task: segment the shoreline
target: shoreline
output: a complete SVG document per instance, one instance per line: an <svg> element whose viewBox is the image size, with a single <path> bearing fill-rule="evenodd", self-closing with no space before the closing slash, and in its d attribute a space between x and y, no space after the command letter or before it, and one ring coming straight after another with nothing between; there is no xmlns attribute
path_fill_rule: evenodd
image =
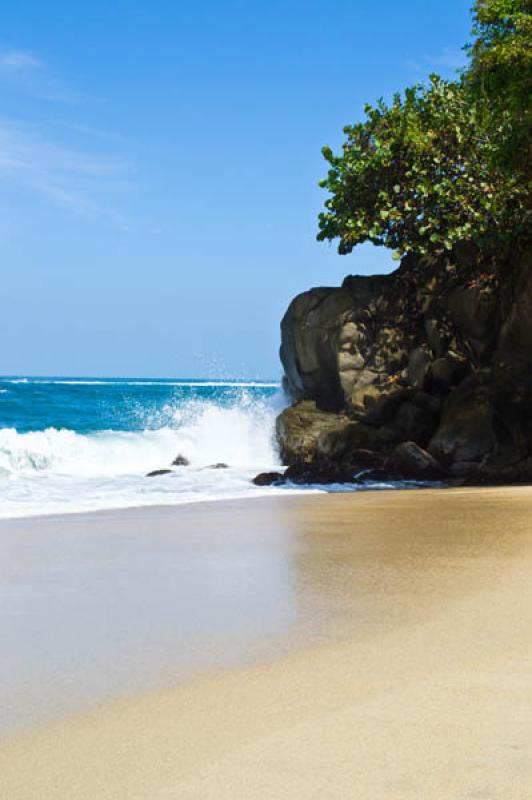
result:
<svg viewBox="0 0 532 800"><path fill-rule="evenodd" d="M33 628L15 631L14 643L28 638L19 667L32 656L39 672L25 676L41 693L54 690L64 695L86 682L88 703L64 709L52 722L44 715L25 731L7 736L0 748L2 785L10 800L201 798L342 797L355 795L363 800L463 797L525 800L532 778L532 673L529 654L532 648L532 490L528 488L468 488L417 492L399 490L254 498L255 503L237 501L92 512L84 515L0 520L0 544L11 541L12 602L22 586L37 593L11 610L17 623L33 614ZM78 635L65 637L67 661L79 656L78 670L61 675L59 658L47 676L46 662L61 653L57 611L49 571L54 566L53 583L64 582ZM179 678L177 667L183 645L193 649L193 658ZM99 671L114 691L101 700L94 680ZM105 618L104 636L96 637L94 623ZM30 634L43 628L42 652ZM113 683L112 667L118 659L124 668ZM132 681L140 656L145 666Z"/></svg>
<svg viewBox="0 0 532 800"><path fill-rule="evenodd" d="M434 485L434 482L426 482L425 486L420 482L412 481L412 485L405 485L407 481L390 481L388 486L368 486L355 484L349 489L330 489L330 484L294 484L275 487L264 492L259 491L255 494L214 497L202 497L195 500L188 499L182 502L174 502L137 505L104 507L87 510L64 511L6 517L0 517L0 529L4 523L9 523L67 518L86 517L116 513L160 511L174 510L205 505L267 500L277 500L285 498L304 498L318 496L355 495L369 493L432 491L450 490L454 491L467 490L477 491L519 488L532 488L532 485L514 484L503 486L497 484L478 486L458 486L450 484Z"/></svg>
<svg viewBox="0 0 532 800"><path fill-rule="evenodd" d="M317 487L309 487L308 491L295 486L283 489L278 492L274 489L271 493L257 491L257 494L228 496L224 497L202 497L195 500L188 499L182 502L173 502L138 505L106 507L87 510L76 510L69 512L55 512L7 517L0 517L0 528L5 523L13 523L17 521L46 520L63 518L88 517L95 515L105 515L114 513L118 514L130 512L158 511L177 510L192 506L241 502L247 502L251 500L270 500L286 497L297 497L321 494L334 494L338 492L327 492L326 488L322 491ZM396 489L384 489L381 491L396 491ZM352 493L347 491L337 493ZM356 489L353 493L360 490Z"/></svg>

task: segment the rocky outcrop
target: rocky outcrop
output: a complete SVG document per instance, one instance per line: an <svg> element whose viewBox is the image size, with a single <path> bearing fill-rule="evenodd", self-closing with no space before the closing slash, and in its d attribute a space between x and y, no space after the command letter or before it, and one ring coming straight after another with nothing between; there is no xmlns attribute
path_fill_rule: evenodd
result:
<svg viewBox="0 0 532 800"><path fill-rule="evenodd" d="M528 249L504 261L482 258L472 245L461 244L447 257L437 258L405 256L398 270L387 276L348 276L340 288L314 288L294 298L282 322L281 358L285 372L284 384L293 402L277 419L277 434L284 463L302 472L355 474L368 463L368 453L373 454L376 474L408 478L444 478L469 482L501 482L532 479L532 254Z"/></svg>

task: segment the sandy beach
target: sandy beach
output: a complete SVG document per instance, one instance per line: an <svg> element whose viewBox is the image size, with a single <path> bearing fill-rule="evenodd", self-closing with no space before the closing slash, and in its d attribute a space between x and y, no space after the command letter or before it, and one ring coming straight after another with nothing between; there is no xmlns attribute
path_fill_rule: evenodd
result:
<svg viewBox="0 0 532 800"><path fill-rule="evenodd" d="M530 800L532 787L532 490L527 488L376 492L262 499L0 522L0 598L2 610L0 797L5 800L135 800L325 798L377 800Z"/></svg>

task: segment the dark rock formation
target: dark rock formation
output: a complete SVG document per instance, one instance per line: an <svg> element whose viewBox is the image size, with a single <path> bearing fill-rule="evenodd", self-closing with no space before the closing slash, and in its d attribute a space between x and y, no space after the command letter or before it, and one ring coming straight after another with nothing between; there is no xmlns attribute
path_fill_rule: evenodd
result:
<svg viewBox="0 0 532 800"><path fill-rule="evenodd" d="M413 442L409 441L400 444L394 449L386 462L386 470L389 475L395 479L414 480L424 481L429 480L438 480L444 477L444 471L438 461L429 453Z"/></svg>
<svg viewBox="0 0 532 800"><path fill-rule="evenodd" d="M223 462L218 462L207 466L206 469L216 469L214 470L222 469L226 469L230 466L229 465Z"/></svg>
<svg viewBox="0 0 532 800"><path fill-rule="evenodd" d="M346 483L358 483L357 474L358 470L351 468L341 462L336 462L332 460L323 460L317 463L309 464L301 463L290 466L286 469L283 475L284 481L296 484L323 484Z"/></svg>
<svg viewBox="0 0 532 800"><path fill-rule="evenodd" d="M180 454L178 454L174 460L172 462L172 466L189 466L190 462L187 458Z"/></svg>
<svg viewBox="0 0 532 800"><path fill-rule="evenodd" d="M283 483L285 479L283 474L279 472L265 472L259 474L252 479L252 483L258 486L265 486L274 485L279 483Z"/></svg>
<svg viewBox="0 0 532 800"><path fill-rule="evenodd" d="M469 482L512 482L530 479L532 458L532 251L517 253L505 261L483 258L472 245L460 244L449 256L437 258L405 256L398 270L388 276L348 276L341 287L313 289L294 298L282 322L281 358L285 372L284 384L294 403L277 418L277 434L283 462L306 476L353 475L362 451L373 454L371 468L390 476L427 479L446 478Z"/></svg>
<svg viewBox="0 0 532 800"><path fill-rule="evenodd" d="M170 469L158 469L150 472L146 474L146 477L154 477L171 473L174 471Z"/></svg>

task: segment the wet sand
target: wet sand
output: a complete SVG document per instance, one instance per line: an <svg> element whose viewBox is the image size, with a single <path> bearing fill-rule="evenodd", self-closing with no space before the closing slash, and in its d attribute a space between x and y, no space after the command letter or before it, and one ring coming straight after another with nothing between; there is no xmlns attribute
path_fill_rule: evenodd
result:
<svg viewBox="0 0 532 800"><path fill-rule="evenodd" d="M224 798L355 798L359 800L529 800L532 795L532 489L509 488L370 493L284 498L6 522L0 524L1 681L4 739L0 749L0 798L53 800Z"/></svg>

